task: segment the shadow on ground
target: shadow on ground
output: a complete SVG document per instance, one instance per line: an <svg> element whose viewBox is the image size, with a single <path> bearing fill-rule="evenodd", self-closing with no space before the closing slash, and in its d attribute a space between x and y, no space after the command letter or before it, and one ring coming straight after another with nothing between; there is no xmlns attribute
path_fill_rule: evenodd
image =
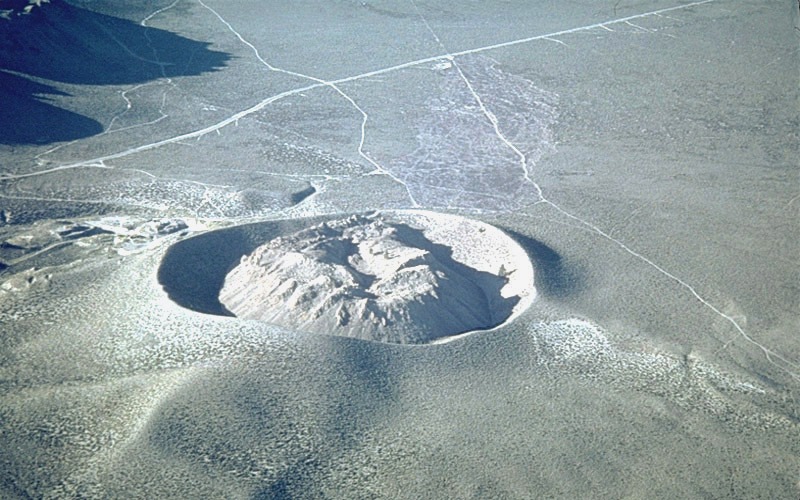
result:
<svg viewBox="0 0 800 500"><path fill-rule="evenodd" d="M45 144L55 142L76 140L103 132L103 126L97 121L83 115L63 109L48 103L46 95L67 95L53 87L41 84L19 76L0 71L0 100L3 104L0 108L0 121L3 125L0 131L0 144Z"/></svg>
<svg viewBox="0 0 800 500"><path fill-rule="evenodd" d="M229 54L208 49L209 43L192 40L165 30L147 27L127 20L98 13L68 4L62 0L55 0L27 14L0 20L0 71L0 98L3 102L1 119L4 125L0 131L0 144L39 144L70 140L89 136L102 131L102 125L88 117L50 105L44 95L66 95L55 88L33 81L39 79L75 85L120 85L141 83L162 78L197 75L222 69L230 58Z"/></svg>
<svg viewBox="0 0 800 500"><path fill-rule="evenodd" d="M582 286L582 280L578 270L566 264L559 253L544 243L507 228L502 229L524 248L534 264L535 278L535 285L538 292L545 297L564 298L579 292Z"/></svg>

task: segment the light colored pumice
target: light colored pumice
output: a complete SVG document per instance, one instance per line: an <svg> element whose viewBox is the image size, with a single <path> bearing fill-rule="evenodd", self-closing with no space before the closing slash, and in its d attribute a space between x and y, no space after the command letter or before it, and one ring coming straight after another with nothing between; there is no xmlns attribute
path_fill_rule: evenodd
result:
<svg viewBox="0 0 800 500"><path fill-rule="evenodd" d="M520 263L507 260L477 267L458 258L452 246L454 235L431 229L436 226L457 228L449 219L467 220L459 217L406 212L401 216L390 213L358 215L323 223L266 243L247 256L228 274L220 294L220 302L238 317L262 320L305 331L395 343L424 343L467 331L491 328L509 317L524 295L532 297L532 270L519 273L522 280L526 274L530 282L528 288L517 286L517 293L504 292ZM517 245L495 227L487 234L488 225L471 221L475 226L467 230L493 240L488 246ZM475 248L471 256L492 254Z"/></svg>

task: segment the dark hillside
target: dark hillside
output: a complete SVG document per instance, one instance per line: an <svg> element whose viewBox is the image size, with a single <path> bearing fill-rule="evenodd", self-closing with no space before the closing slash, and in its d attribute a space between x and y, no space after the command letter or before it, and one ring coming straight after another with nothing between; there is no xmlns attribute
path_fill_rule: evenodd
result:
<svg viewBox="0 0 800 500"><path fill-rule="evenodd" d="M56 107L46 101L41 95L59 95L59 90L43 83L30 81L27 77L76 85L121 85L142 83L160 78L198 75L223 68L230 57L226 53L209 49L209 43L193 40L168 31L145 26L123 19L77 7L61 0L0 0L0 84L0 98L4 104L0 117L4 126L0 135L0 144L55 142L88 136L100 132L101 126L93 120ZM8 121L22 114L26 115L25 122L10 126ZM38 131L43 126L50 128L50 138L44 138Z"/></svg>

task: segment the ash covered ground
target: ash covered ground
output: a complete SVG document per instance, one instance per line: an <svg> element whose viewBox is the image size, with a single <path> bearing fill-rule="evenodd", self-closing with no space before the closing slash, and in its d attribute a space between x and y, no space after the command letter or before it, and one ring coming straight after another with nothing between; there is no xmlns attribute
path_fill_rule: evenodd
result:
<svg viewBox="0 0 800 500"><path fill-rule="evenodd" d="M797 498L800 449L798 277L798 6L723 0L697 2L450 3L442 6L420 1L275 2L55 0L48 2L0 2L0 497L52 497L401 498L438 497L636 497ZM536 300L502 324L434 345L399 345L351 338L234 317L218 299L228 273L259 246L320 224L374 211L421 210L454 215L496 226L523 248L535 274ZM481 231L460 231L463 248L486 246Z"/></svg>

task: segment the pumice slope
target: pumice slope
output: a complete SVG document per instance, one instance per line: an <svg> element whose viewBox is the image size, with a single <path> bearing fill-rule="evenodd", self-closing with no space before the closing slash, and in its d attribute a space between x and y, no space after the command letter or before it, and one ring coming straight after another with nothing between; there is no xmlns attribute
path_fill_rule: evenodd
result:
<svg viewBox="0 0 800 500"><path fill-rule="evenodd" d="M467 331L492 328L527 306L534 297L533 269L523 249L501 231L484 223L454 216L418 211L399 211L357 215L325 222L269 241L241 259L240 264L230 271L220 292L220 302L238 317L260 320L310 332L337 335L384 342L408 344L425 343Z"/></svg>

